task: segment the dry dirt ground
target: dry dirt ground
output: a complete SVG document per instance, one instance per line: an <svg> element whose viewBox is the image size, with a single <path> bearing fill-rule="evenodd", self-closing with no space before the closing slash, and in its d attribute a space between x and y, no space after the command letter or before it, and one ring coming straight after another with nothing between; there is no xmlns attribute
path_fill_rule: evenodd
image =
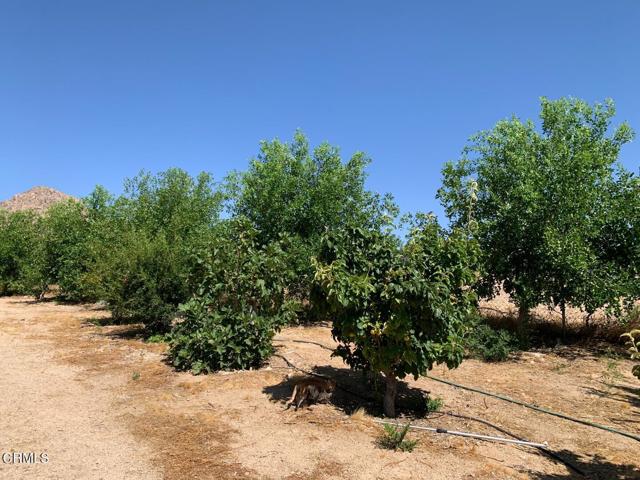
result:
<svg viewBox="0 0 640 480"><path fill-rule="evenodd" d="M94 306L73 306L31 302L27 297L0 298L0 453L24 452L47 453L48 463L0 462L0 478L121 479L216 479L235 478L268 479L412 479L559 479L582 478L619 479L640 478L640 442L530 410L523 407L449 386L430 379L408 380L400 399L401 411L416 424L501 436L506 435L475 420L453 417L450 413L482 418L530 441L548 442L552 450L587 474L583 477L536 449L427 433L409 433L420 442L413 453L386 451L375 446L381 429L368 416L377 413L377 405L361 397L370 395L362 375L351 373L339 360L330 358L331 337L328 327L300 327L286 329L275 338L279 353L261 370L198 376L176 372L164 363L164 345L143 343L135 327L106 325L107 313ZM516 355L506 363L489 364L470 359L454 372L438 367L431 374L515 398L640 435L640 383L630 375L631 361L591 355L586 349L564 347L551 351L539 350ZM296 411L283 409L292 388L286 376L290 371L284 359L302 368L333 376L341 387L330 403ZM442 411L417 419L416 406L427 391L445 401ZM350 415L360 406L366 406L367 415Z"/></svg>

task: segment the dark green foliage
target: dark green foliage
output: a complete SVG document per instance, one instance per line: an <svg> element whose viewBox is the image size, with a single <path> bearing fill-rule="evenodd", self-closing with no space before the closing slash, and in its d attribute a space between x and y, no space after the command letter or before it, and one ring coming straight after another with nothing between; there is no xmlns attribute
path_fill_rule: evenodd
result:
<svg viewBox="0 0 640 480"><path fill-rule="evenodd" d="M240 218L223 222L217 227L208 242L194 250L195 266L191 279L197 294L181 308L185 319L176 326L170 342L170 357L177 368L190 369L196 372L246 368L259 366L273 351L271 340L276 330L293 319L300 305L285 298L286 288L293 279L294 272L288 269L285 239L264 245L257 241L258 232L244 219Z"/></svg>
<svg viewBox="0 0 640 480"><path fill-rule="evenodd" d="M443 186L438 193L454 225L467 227L475 233L482 247L484 274L477 287L482 296L491 297L501 284L524 312L539 304L561 307L562 312L570 304L592 312L601 307L618 311L620 296L632 300L637 294L639 256L640 200L638 180L617 163L620 148L634 137L626 123L613 130L610 123L615 111L612 101L592 106L577 99L546 100L541 101L542 128L539 132L531 122L523 123L516 118L499 122L493 129L476 135L459 162L447 164L443 171Z"/></svg>
<svg viewBox="0 0 640 480"><path fill-rule="evenodd" d="M0 276L0 283L8 288L0 288L7 293L32 294L40 299L48 290L51 285L56 285L59 296L65 300L76 301L97 299L96 293L87 281L92 262L92 250L96 238L102 229L101 225L95 225L96 212L77 201L70 200L53 205L43 216L27 212L6 213L0 212L0 254L2 258Z"/></svg>
<svg viewBox="0 0 640 480"><path fill-rule="evenodd" d="M261 316L252 311L238 312L226 306L210 312L205 302L191 301L184 306L185 321L178 325L171 341L171 356L174 366L182 370L189 369L195 374L220 370L247 369L251 367L259 367L273 352L272 341L277 324L272 317Z"/></svg>
<svg viewBox="0 0 640 480"><path fill-rule="evenodd" d="M485 324L479 324L469 332L466 343L467 347L472 355L477 356L486 361L491 362L498 362L507 360L510 354L519 348L519 343L517 337L505 329L495 329Z"/></svg>
<svg viewBox="0 0 640 480"><path fill-rule="evenodd" d="M8 255L3 263L5 272L0 273L0 279L15 278L11 282L13 290L7 292L31 294L40 299L48 290L51 285L57 285L57 292L61 298L72 301L93 300L97 298L85 281L91 264L91 245L94 232L92 228L92 213L77 201L70 200L53 205L46 213L40 216L31 213L19 212L5 215L7 223L0 231L0 249L5 249Z"/></svg>
<svg viewBox="0 0 640 480"><path fill-rule="evenodd" d="M107 302L115 321L143 322L149 333L161 333L170 330L172 320L177 314L178 305L188 298L186 258L162 236L150 237L145 232L133 231L120 231L118 235L118 246L110 249L108 245L102 245L100 257L96 261L93 272L98 281L97 289L100 298Z"/></svg>
<svg viewBox="0 0 640 480"><path fill-rule="evenodd" d="M67 301L95 300L95 295L87 288L85 277L88 272L90 260L89 252L92 232L90 215L82 203L70 200L55 205L45 214L41 221L43 236L44 269L41 273L45 287L51 284L57 285L59 289L59 295Z"/></svg>
<svg viewBox="0 0 640 480"><path fill-rule="evenodd" d="M389 397L385 397L385 414L394 416L395 378L411 374L416 377L423 375L437 363L444 363L452 369L460 364L464 355L463 337L475 313L476 296L469 286L475 282L476 245L461 230L445 233L432 217L419 217L411 231L407 244L403 246L393 234L353 226L340 231L329 232L324 236L321 253L314 263L316 267L314 295L314 302L327 318L333 321L333 336L340 343L336 351L352 368L383 372L386 378Z"/></svg>
<svg viewBox="0 0 640 480"><path fill-rule="evenodd" d="M417 440L407 440L405 439L410 427L410 423L408 423L400 429L396 426L387 424L383 424L384 432L378 439L377 443L381 448L398 451L409 452L413 451L418 442Z"/></svg>

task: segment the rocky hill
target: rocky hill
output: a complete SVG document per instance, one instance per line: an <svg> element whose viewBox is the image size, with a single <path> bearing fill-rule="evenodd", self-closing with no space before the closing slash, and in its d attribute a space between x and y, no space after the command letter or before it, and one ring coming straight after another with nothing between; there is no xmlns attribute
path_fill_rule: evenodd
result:
<svg viewBox="0 0 640 480"><path fill-rule="evenodd" d="M37 213L43 213L54 204L69 199L73 199L74 197L49 187L43 186L37 186L26 191L15 195L11 198L5 201L0 202L0 207L9 211L16 211L31 210Z"/></svg>

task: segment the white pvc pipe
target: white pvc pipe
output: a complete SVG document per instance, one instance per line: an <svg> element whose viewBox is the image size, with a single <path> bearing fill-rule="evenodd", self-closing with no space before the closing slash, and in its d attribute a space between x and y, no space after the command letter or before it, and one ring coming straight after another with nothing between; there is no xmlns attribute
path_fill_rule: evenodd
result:
<svg viewBox="0 0 640 480"><path fill-rule="evenodd" d="M548 442L538 443L505 438L503 437L497 437L471 433L456 431L450 431L446 429L409 425L409 429L423 430L438 433L460 436L474 438L483 440L529 446L547 449L548 447ZM375 423L391 425L398 427L403 426L397 423L386 422L381 420L374 419Z"/></svg>

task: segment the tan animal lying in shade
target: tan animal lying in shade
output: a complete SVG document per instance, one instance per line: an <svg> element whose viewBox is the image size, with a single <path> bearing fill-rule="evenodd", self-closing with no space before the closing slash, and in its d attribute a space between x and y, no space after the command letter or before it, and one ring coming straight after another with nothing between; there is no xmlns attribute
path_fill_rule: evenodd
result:
<svg viewBox="0 0 640 480"><path fill-rule="evenodd" d="M287 403L286 409L290 409L291 405L295 405L295 410L310 402L321 402L329 399L336 387L336 383L333 379L328 379L312 377L305 377L296 382L290 399Z"/></svg>

